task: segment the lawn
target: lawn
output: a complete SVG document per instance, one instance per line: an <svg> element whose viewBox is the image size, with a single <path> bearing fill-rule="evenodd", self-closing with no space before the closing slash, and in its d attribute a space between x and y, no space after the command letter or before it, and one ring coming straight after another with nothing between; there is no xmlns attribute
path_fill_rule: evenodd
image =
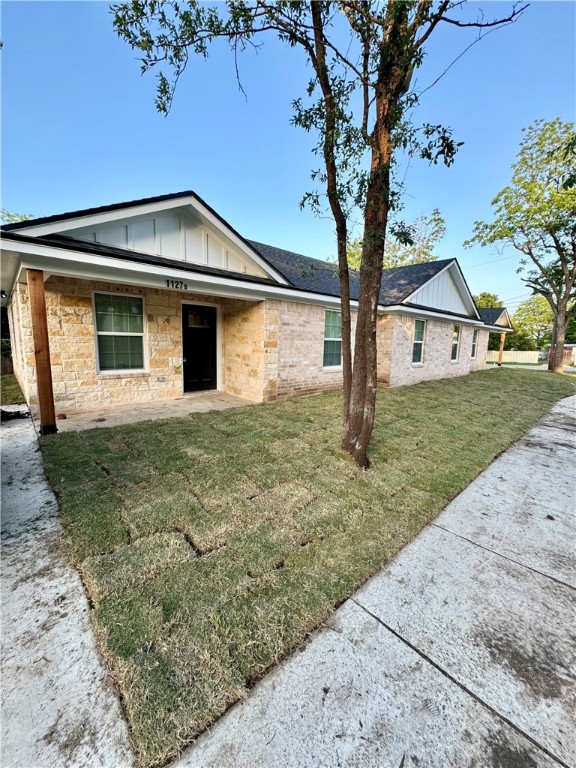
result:
<svg viewBox="0 0 576 768"><path fill-rule="evenodd" d="M364 473L339 451L340 395L333 394L112 428L60 434L41 439L49 482L57 492L72 558L81 573L93 608L92 619L100 647L121 695L140 767L164 764L244 694L265 671L297 647L347 597L405 545L500 452L519 437L559 399L576 392L575 380L545 372L491 369L464 377L380 391L371 453L374 468Z"/></svg>
<svg viewBox="0 0 576 768"><path fill-rule="evenodd" d="M0 405L5 406L5 405L20 404L25 403L25 399L21 391L15 376L12 374L5 374L0 377Z"/></svg>

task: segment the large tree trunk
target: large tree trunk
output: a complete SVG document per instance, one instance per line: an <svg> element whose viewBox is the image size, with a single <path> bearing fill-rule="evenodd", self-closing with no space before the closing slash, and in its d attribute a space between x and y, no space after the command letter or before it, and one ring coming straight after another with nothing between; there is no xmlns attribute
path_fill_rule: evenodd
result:
<svg viewBox="0 0 576 768"><path fill-rule="evenodd" d="M371 139L371 169L367 187L364 214L364 227L359 286L360 299L358 309L349 405L343 431L342 448L351 453L358 465L367 469L370 465L367 452L374 425L377 391L377 312L382 276L384 248L390 205L390 168L392 157L392 130L399 117L398 104L410 81L412 58L406 55L407 48L413 41L414 30L408 32L409 5L402 3L388 5L386 24L381 42L378 75L379 86L376 90L374 128Z"/></svg>
<svg viewBox="0 0 576 768"><path fill-rule="evenodd" d="M376 161L377 166L372 172L367 192L365 223L359 290L364 299L358 306L354 351L354 360L348 413L344 425L342 447L351 453L358 464L366 469L369 465L367 451L373 429L377 391L377 312L382 275L382 263L389 204L389 163L382 163L379 156Z"/></svg>
<svg viewBox="0 0 576 768"><path fill-rule="evenodd" d="M564 347L566 328L566 320L564 307L560 306L554 320L553 336L552 343L549 354L548 370L557 373L563 373L563 367Z"/></svg>

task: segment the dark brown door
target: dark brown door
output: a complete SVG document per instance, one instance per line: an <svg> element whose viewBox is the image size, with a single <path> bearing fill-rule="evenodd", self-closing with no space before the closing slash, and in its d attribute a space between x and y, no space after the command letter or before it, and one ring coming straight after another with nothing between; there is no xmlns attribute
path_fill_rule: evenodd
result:
<svg viewBox="0 0 576 768"><path fill-rule="evenodd" d="M182 327L183 331L183 386L184 392L190 392L217 389L217 346L216 342L217 330L217 312L215 307L196 305L183 305Z"/></svg>

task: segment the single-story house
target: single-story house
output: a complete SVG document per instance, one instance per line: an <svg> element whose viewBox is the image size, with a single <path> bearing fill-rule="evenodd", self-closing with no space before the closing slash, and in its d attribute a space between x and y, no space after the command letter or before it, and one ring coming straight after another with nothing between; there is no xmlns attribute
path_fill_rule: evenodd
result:
<svg viewBox="0 0 576 768"><path fill-rule="evenodd" d="M324 391L341 387L341 319L337 266L244 238L194 192L188 191L3 225L1 291L9 312L15 373L29 405L39 405L43 432L55 431L58 413L176 397L191 392L216 389L257 402ZM462 374L484 367L489 330L501 330L479 315L456 258L385 270L380 294L378 329L378 381L394 386ZM352 310L357 306L358 279L351 276Z"/></svg>

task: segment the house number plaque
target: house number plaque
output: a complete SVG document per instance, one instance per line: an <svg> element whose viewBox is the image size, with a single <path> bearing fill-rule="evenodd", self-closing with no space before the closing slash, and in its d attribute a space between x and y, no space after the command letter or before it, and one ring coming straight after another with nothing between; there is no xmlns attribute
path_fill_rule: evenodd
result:
<svg viewBox="0 0 576 768"><path fill-rule="evenodd" d="M188 290L188 285L182 281L176 280L172 280L166 279L166 287L179 290Z"/></svg>

